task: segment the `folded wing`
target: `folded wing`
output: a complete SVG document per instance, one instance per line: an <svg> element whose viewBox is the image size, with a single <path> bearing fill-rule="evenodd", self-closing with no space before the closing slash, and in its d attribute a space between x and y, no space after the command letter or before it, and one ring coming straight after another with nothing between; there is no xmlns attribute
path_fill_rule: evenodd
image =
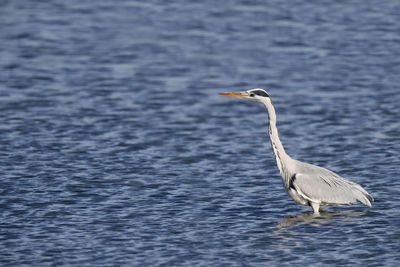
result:
<svg viewBox="0 0 400 267"><path fill-rule="evenodd" d="M353 182L346 180L335 173L323 168L312 165L309 165L318 169L307 171L308 170L294 174L290 181L290 186L296 190L301 196L310 201L318 203L331 205L350 204L358 201L368 206L372 206L370 202L374 200L361 186Z"/></svg>

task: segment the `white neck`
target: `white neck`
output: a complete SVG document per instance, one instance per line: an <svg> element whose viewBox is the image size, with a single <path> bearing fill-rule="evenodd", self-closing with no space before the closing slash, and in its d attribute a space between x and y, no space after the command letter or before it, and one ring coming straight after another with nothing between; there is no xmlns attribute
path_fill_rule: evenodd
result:
<svg viewBox="0 0 400 267"><path fill-rule="evenodd" d="M262 102L266 107L268 111L269 121L269 133L271 144L275 157L278 168L282 176L282 177L286 176L285 170L291 170L290 162L291 164L292 159L287 155L281 142L278 135L278 131L276 125L276 113L271 101L272 100L267 99L262 101Z"/></svg>

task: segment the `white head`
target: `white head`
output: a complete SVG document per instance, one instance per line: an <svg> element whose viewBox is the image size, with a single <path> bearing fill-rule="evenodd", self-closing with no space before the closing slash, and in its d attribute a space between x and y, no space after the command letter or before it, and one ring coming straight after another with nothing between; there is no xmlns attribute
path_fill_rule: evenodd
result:
<svg viewBox="0 0 400 267"><path fill-rule="evenodd" d="M243 92L223 93L222 93L219 95L238 97L243 98L255 101L264 102L264 104L266 100L269 100L270 102L270 98L268 94L265 90L258 88L254 88L256 89L251 89Z"/></svg>

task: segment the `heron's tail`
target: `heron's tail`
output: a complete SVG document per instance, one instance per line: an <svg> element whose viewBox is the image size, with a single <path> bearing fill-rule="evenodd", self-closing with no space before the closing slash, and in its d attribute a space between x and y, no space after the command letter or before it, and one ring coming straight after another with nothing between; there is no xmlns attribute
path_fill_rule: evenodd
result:
<svg viewBox="0 0 400 267"><path fill-rule="evenodd" d="M357 193L357 200L366 205L370 207L371 207L371 202L375 201L374 200L372 196L364 189L359 185L357 184L353 187L356 189Z"/></svg>

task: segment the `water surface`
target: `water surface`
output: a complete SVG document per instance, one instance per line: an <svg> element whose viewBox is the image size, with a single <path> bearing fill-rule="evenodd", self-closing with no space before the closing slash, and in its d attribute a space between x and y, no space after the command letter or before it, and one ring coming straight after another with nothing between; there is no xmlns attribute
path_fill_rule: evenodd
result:
<svg viewBox="0 0 400 267"><path fill-rule="evenodd" d="M395 266L400 260L400 158L400 110L400 6L398 1L267 1L177 1L73 1L3 1L0 5L0 235L1 264L9 266L71 265L76 266L191 266L342 265ZM287 152L294 158L326 167L362 185L376 200L371 208L361 205L329 208L319 216L311 215L311 208L298 205L289 198L284 191L267 135L267 113L259 103L218 96L219 92L245 90L257 87L265 88L273 99L277 113L279 133Z"/></svg>

